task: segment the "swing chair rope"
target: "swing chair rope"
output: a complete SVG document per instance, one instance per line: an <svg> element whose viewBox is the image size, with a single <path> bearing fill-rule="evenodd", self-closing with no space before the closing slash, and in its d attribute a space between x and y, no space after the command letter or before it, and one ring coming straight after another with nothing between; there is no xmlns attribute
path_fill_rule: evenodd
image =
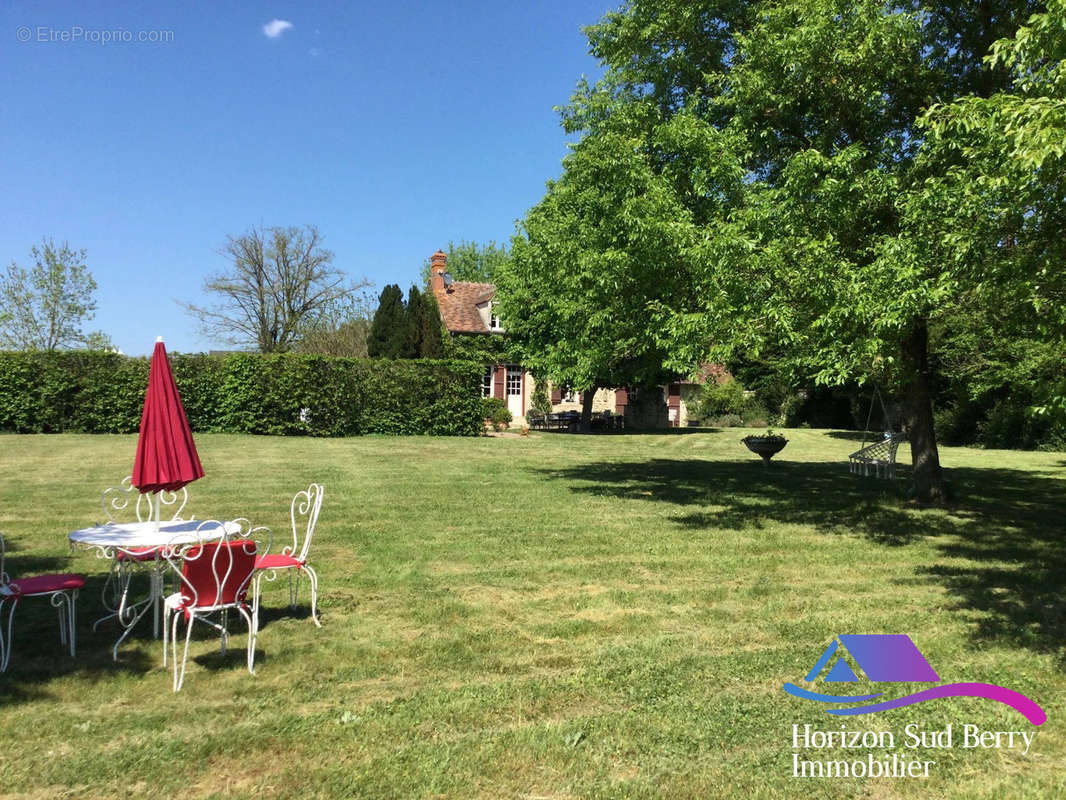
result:
<svg viewBox="0 0 1066 800"><path fill-rule="evenodd" d="M883 420L887 430L891 435L895 433L883 396L879 389L879 385L874 383L872 396L861 444L865 446L867 438L867 434L871 433L870 424L875 403L879 402L882 408Z"/></svg>

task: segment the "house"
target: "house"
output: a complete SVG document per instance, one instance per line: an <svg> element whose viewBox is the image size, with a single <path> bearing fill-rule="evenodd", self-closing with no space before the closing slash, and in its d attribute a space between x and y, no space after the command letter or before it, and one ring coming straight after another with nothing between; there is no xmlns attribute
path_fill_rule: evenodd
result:
<svg viewBox="0 0 1066 800"><path fill-rule="evenodd" d="M446 329L452 335L494 336L504 334L505 330L494 308L495 286L490 283L454 281L447 271L447 255L438 249L430 258L430 287L434 294ZM597 390L592 408L594 413L607 411L626 417L639 427L683 426L687 423L687 402L698 389L699 383L713 373L703 371L692 380L672 383L662 388L662 403L654 396L651 402L641 402L639 410L633 407L634 396L626 388ZM520 422L530 408L535 381L531 373L518 363L499 363L486 366L482 382L482 396L504 399L516 423ZM580 411L583 403L583 394L549 384L549 395L553 412ZM708 365L709 369L725 374L721 367ZM648 399L641 393L641 401Z"/></svg>
<svg viewBox="0 0 1066 800"><path fill-rule="evenodd" d="M453 281L447 271L447 255L439 250L431 256L430 287L434 294L445 326L449 334L480 336L502 335L505 331L493 307L495 285L487 283ZM515 421L520 421L530 407L534 381L531 374L518 363L487 364L482 381L482 396L495 397L505 401Z"/></svg>

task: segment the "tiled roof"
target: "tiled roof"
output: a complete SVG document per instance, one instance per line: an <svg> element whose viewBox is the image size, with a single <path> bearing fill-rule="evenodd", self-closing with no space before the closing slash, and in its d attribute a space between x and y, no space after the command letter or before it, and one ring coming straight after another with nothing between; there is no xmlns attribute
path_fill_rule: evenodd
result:
<svg viewBox="0 0 1066 800"><path fill-rule="evenodd" d="M454 282L448 290L435 287L434 291L447 331L454 333L491 333L478 312L477 305L492 299L495 293L495 285L488 283Z"/></svg>

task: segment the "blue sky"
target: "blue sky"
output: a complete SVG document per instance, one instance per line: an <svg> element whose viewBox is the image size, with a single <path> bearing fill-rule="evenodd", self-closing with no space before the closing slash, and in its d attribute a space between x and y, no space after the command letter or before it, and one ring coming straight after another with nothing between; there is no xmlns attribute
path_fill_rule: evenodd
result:
<svg viewBox="0 0 1066 800"><path fill-rule="evenodd" d="M567 102L579 76L600 74L580 30L619 4L610 0L582 0L309 3L5 2L0 10L0 105L5 123L0 128L0 262L31 266L29 250L45 236L87 250L86 262L98 284L96 317L86 328L105 330L126 354L148 354L156 335L164 335L170 350L197 351L213 347L175 301L201 302L204 278L226 267L218 251L226 238L258 225L317 225L339 268L377 285L416 283L424 258L450 240L509 241L516 220L543 195L545 181L560 174L566 138L551 107ZM170 41L100 41L121 31L151 39L161 31Z"/></svg>

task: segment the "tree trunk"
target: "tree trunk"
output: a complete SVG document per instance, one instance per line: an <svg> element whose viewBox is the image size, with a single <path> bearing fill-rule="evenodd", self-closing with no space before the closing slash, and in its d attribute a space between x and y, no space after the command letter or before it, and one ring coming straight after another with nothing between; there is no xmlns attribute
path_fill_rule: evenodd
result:
<svg viewBox="0 0 1066 800"><path fill-rule="evenodd" d="M593 386L584 392L582 397L583 401L579 429L581 433L589 433L591 430L591 418L594 398L598 387Z"/></svg>
<svg viewBox="0 0 1066 800"><path fill-rule="evenodd" d="M947 500L934 429L928 361L928 329L926 320L922 319L916 322L902 344L902 355L909 372L906 396L909 434L913 466L913 476L916 499L921 503L941 505Z"/></svg>

